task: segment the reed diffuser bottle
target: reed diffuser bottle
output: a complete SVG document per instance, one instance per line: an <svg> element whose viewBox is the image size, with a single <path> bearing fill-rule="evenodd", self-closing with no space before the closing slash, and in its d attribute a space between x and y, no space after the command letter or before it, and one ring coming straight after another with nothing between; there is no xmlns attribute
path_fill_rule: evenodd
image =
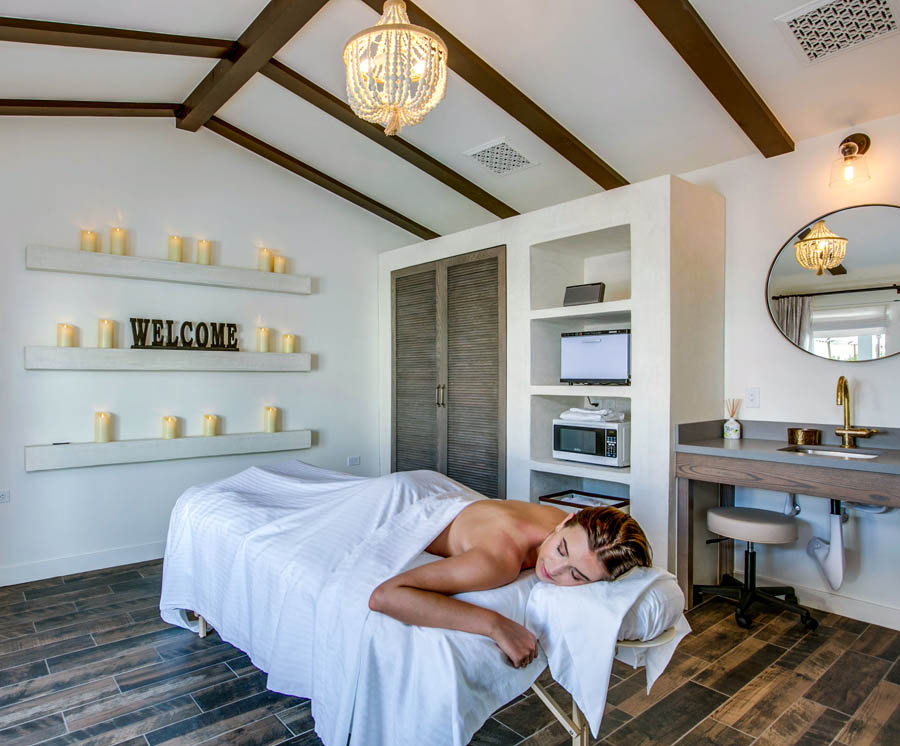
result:
<svg viewBox="0 0 900 746"><path fill-rule="evenodd" d="M723 436L725 439L734 440L741 438L742 428L741 424L736 419L741 403L741 399L725 399L726 408L729 418L723 425Z"/></svg>

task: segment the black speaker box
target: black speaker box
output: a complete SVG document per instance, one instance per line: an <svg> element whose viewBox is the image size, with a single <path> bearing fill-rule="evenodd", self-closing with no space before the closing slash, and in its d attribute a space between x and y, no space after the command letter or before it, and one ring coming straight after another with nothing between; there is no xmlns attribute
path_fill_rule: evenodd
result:
<svg viewBox="0 0 900 746"><path fill-rule="evenodd" d="M605 284L601 282L566 287L563 305L570 306L603 302L605 290Z"/></svg>

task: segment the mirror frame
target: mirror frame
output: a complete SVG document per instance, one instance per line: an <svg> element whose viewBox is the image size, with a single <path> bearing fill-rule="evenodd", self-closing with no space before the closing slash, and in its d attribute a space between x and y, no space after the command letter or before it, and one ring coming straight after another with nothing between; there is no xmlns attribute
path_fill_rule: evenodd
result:
<svg viewBox="0 0 900 746"><path fill-rule="evenodd" d="M781 247L773 258L766 275L764 291L764 302L769 318L783 340L793 348L817 359L832 363L851 363L856 364L876 362L886 360L900 355L900 351L879 358L847 361L841 360L835 360L818 355L795 344L787 337L775 321L770 304L769 289L769 283L774 266L781 254L792 242L799 232L799 230L793 233ZM810 227L818 221L823 220L834 214L848 210L863 207L890 207L900 210L900 205L885 203L865 203L836 209L826 213L806 223L803 227Z"/></svg>

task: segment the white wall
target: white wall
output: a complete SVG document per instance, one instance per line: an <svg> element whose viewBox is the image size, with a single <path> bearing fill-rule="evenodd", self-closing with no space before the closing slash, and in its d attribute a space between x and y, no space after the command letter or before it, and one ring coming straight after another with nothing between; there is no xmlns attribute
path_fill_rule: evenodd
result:
<svg viewBox="0 0 900 746"><path fill-rule="evenodd" d="M742 410L742 419L840 423L841 411L835 404L835 385L839 374L848 376L852 390L854 424L900 428L900 357L855 364L833 362L813 357L788 343L772 324L765 306L765 286L769 266L782 244L800 228L823 213L854 204L877 203L900 204L900 116L852 126L841 132L798 143L795 153L767 160L756 155L687 174L683 178L719 191L726 198L726 267L725 396L744 397L746 387L761 387L761 408ZM884 516L853 515L846 527L847 570L842 588L833 595L804 551L811 534L825 535L829 501L801 496L801 535L795 547L760 552L759 573L796 584L801 601L900 628L900 590L895 569L900 565L900 510ZM873 143L869 153L871 181L847 190L828 187L830 163L838 156L838 143L855 130L869 134ZM784 495L740 489L738 503L776 509L783 504Z"/></svg>
<svg viewBox="0 0 900 746"><path fill-rule="evenodd" d="M37 119L4 118L0 125L0 212L3 240L0 249L0 386L0 488L12 488L11 504L0 504L0 585L161 556L170 510L178 495L189 485L220 478L253 464L298 457L319 465L370 474L378 471L378 415L376 375L376 302L377 250L410 243L410 235L206 131L185 134L164 120ZM314 371L304 374L59 372L23 370L23 346L55 343L55 323L68 320L81 328L84 345L94 344L98 317L115 318L124 337L129 315L194 320L226 320L240 323L242 347L253 349L257 324L297 333L302 350L314 353ZM126 225L137 255L164 257L168 232L220 241L218 263L252 267L257 244L284 250L298 272L314 276L314 295L304 296L27 271L24 267L24 246L33 243L76 248L80 227L102 228L104 244L110 224ZM199 434L201 413L222 414L228 432L258 431L264 403L283 407L285 429L310 428L318 433L312 449L301 452L176 461L25 474L22 451L25 444L91 440L93 411L103 409L119 416L119 438L156 437L163 414L187 417L187 435ZM361 455L361 467L344 467L349 455Z"/></svg>

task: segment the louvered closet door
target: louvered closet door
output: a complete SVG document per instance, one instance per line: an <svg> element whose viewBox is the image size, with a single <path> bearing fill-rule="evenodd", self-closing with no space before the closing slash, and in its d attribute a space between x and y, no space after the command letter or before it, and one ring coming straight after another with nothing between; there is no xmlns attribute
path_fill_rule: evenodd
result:
<svg viewBox="0 0 900 746"><path fill-rule="evenodd" d="M446 390L443 398L447 429L446 452L446 475L490 497L505 497L505 265L502 247L446 260Z"/></svg>
<svg viewBox="0 0 900 746"><path fill-rule="evenodd" d="M437 301L437 268L431 265L431 269L403 275L395 274L393 278L394 304L394 397L392 467L395 472L421 469L442 470L438 458L438 408L435 403L438 382Z"/></svg>

